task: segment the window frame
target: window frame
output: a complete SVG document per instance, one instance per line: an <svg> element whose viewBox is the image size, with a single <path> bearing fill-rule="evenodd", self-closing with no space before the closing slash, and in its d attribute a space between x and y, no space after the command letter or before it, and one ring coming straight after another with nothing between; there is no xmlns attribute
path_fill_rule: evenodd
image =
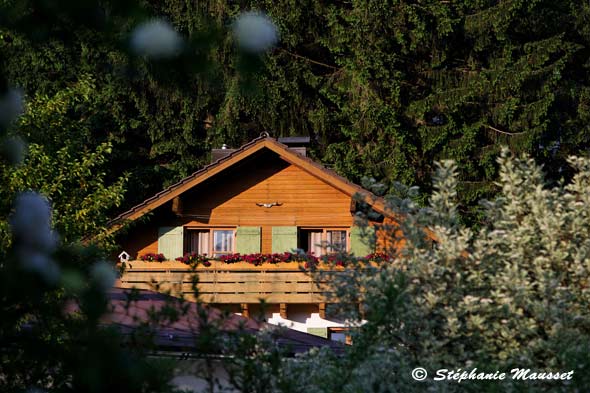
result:
<svg viewBox="0 0 590 393"><path fill-rule="evenodd" d="M231 231L231 250L217 252L219 256L224 255L235 254L236 238L236 228L230 228L218 227L210 229L210 245L209 249L210 253L209 255L214 259L215 259L217 255L215 249L214 251L215 245L215 231Z"/></svg>
<svg viewBox="0 0 590 393"><path fill-rule="evenodd" d="M332 254L338 252L333 249L329 249L327 245L328 236L328 232L333 231L338 231L345 232L345 238L346 244L344 252L350 252L350 248L351 244L350 239L350 227L320 227L306 226L298 227L298 231L321 232L322 254L320 255L314 255L317 257ZM308 244L308 250L304 250L308 253L311 245Z"/></svg>
<svg viewBox="0 0 590 393"><path fill-rule="evenodd" d="M209 239L206 246L207 254L209 257L210 253L210 244L211 242L210 237L211 235L210 228L202 227L184 227L183 253L183 255L187 253L193 252L190 246L191 239L189 233L190 232L203 232L208 233ZM196 248L200 248L199 246Z"/></svg>
<svg viewBox="0 0 590 393"><path fill-rule="evenodd" d="M349 240L350 234L349 230L343 229L338 229L326 228L328 229L324 229L323 234L324 241L326 244L327 255L328 254L339 252L334 250L334 248L332 248L328 249L328 232L344 232L344 237L345 245L344 250L338 250L341 251L348 252L350 248L350 242Z"/></svg>
<svg viewBox="0 0 590 393"><path fill-rule="evenodd" d="M184 231L194 231L198 232L200 231L204 232L209 231L209 241L207 247L207 256L213 259L217 256L231 254L235 253L236 241L236 227L221 226L217 227L184 227ZM215 246L214 233L216 231L232 231L232 239L231 243L232 249L229 251L217 252L217 255L214 250ZM182 251L185 253L188 251L186 249Z"/></svg>

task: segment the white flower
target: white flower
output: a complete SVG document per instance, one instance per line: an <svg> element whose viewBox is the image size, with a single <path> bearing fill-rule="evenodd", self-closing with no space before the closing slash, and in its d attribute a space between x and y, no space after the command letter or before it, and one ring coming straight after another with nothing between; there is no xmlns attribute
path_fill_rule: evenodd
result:
<svg viewBox="0 0 590 393"><path fill-rule="evenodd" d="M60 279L61 275L61 271L59 267L49 256L42 252L29 250L21 248L18 255L22 266L25 270L39 274L48 284L56 284Z"/></svg>
<svg viewBox="0 0 590 393"><path fill-rule="evenodd" d="M57 242L57 237L55 233L51 228L51 207L49 201L43 196L34 192L23 192L18 195L15 202L15 209L10 221L11 227L14 234L18 240L20 246L29 249L45 251L49 252L55 249Z"/></svg>
<svg viewBox="0 0 590 393"><path fill-rule="evenodd" d="M30 387L32 388L27 389L26 393L46 393L46 390L41 389L36 387Z"/></svg>
<svg viewBox="0 0 590 393"><path fill-rule="evenodd" d="M181 37L168 22L160 20L154 20L144 23L136 27L132 33L131 40L131 47L137 54L155 58L168 58L178 55L182 49L183 41Z"/></svg>
<svg viewBox="0 0 590 393"><path fill-rule="evenodd" d="M100 289L104 291L108 290L112 288L117 278L117 274L114 269L112 265L107 262L103 261L99 261L92 266L90 273L92 280L97 284Z"/></svg>
<svg viewBox="0 0 590 393"><path fill-rule="evenodd" d="M247 12L240 15L235 22L233 28L233 32L238 44L244 51L256 53L266 51L276 44L278 40L278 30L270 18L264 14L256 12Z"/></svg>
<svg viewBox="0 0 590 393"><path fill-rule="evenodd" d="M24 95L21 89L10 89L3 94L0 98L0 123L5 126L9 124L13 121L23 112L24 106Z"/></svg>

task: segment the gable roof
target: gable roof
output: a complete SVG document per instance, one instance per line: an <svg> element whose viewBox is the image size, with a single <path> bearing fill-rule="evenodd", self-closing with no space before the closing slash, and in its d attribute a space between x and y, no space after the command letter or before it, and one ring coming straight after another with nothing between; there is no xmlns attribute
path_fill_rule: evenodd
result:
<svg viewBox="0 0 590 393"><path fill-rule="evenodd" d="M109 223L112 232L120 228L125 221L134 220L153 210L228 168L259 151L267 149L277 154L285 161L300 168L349 196L358 195L376 211L389 217L384 199L376 196L367 190L349 181L335 172L300 154L273 138L263 135L238 148L226 156L206 166L128 210L115 218Z"/></svg>

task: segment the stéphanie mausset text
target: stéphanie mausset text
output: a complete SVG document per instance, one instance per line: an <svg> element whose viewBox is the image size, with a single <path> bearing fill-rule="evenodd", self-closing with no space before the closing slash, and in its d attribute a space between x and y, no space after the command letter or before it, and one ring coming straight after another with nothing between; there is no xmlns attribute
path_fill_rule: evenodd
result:
<svg viewBox="0 0 590 393"><path fill-rule="evenodd" d="M475 368L470 371L459 369L456 370L442 369L437 370L436 375L433 379L436 381L450 381L460 383L469 380L504 380L508 378L513 380L532 381L537 380L554 381L563 380L561 381L570 380L573 378L574 371L572 370L568 372L535 372L530 369L518 368L511 369L509 373L497 371L493 372L480 372Z"/></svg>

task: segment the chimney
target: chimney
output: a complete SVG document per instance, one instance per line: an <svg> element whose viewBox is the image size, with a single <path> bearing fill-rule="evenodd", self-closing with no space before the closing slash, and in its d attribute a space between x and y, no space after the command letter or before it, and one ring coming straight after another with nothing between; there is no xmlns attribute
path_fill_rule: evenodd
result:
<svg viewBox="0 0 590 393"><path fill-rule="evenodd" d="M215 162L227 156L237 150L238 149L232 149L230 148L225 144L224 143L220 149L212 149L211 154L211 163Z"/></svg>
<svg viewBox="0 0 590 393"><path fill-rule="evenodd" d="M306 156L306 146L308 146L310 142L310 137L306 136L297 136L295 137L286 137L278 138L278 142L284 144L291 150L303 156ZM221 148L211 150L211 164L223 158L236 151L238 149L229 148L227 144L223 144Z"/></svg>
<svg viewBox="0 0 590 393"><path fill-rule="evenodd" d="M303 156L306 156L306 146L308 146L310 142L310 136L296 136L294 137L284 137L278 138L278 142L287 145L289 149L294 151L298 153Z"/></svg>

